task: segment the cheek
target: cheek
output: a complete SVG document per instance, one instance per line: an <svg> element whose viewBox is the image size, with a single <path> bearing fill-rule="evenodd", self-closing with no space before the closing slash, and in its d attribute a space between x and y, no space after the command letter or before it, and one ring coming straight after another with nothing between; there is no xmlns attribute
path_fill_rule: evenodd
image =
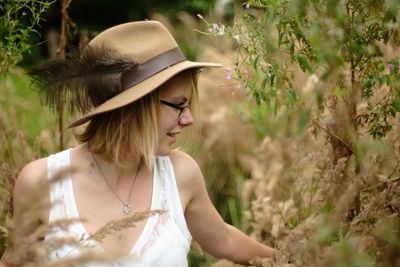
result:
<svg viewBox="0 0 400 267"><path fill-rule="evenodd" d="M159 119L158 123L159 133L162 134L168 131L169 128L173 127L174 123L175 124L171 117L165 112L160 112Z"/></svg>

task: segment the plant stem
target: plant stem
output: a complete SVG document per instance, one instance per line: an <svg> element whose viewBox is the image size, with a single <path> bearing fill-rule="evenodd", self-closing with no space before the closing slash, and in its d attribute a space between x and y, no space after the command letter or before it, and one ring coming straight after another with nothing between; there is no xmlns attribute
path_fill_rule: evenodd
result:
<svg viewBox="0 0 400 267"><path fill-rule="evenodd" d="M60 46L58 52L59 59L60 58L65 58L67 42L68 42L68 38L70 27L70 19L67 10L72 0L62 0L61 15L61 27ZM60 96L58 108L58 123L60 136L59 137L59 148L60 150L64 150L64 120L63 121L64 115L64 100L63 96Z"/></svg>

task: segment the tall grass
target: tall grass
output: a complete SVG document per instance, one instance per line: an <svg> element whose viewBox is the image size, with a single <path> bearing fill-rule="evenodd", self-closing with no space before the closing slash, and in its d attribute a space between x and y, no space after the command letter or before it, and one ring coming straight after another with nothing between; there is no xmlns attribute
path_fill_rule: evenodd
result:
<svg viewBox="0 0 400 267"><path fill-rule="evenodd" d="M357 153L348 153L347 140L342 138L344 109L340 90L321 99L315 97L323 82L314 74L304 74L300 69L293 66L296 92L311 112L295 107L278 111L272 116L271 110L253 103L241 80L225 80L225 69L203 72L200 82L200 101L202 105L202 130L200 139L193 147L194 154L204 172L211 198L225 219L262 242L277 248L277 257L273 260L261 260L253 263L257 266L384 266L399 266L400 244L399 220L400 204L400 125L398 116L389 121L394 125L384 138L376 140L369 135L368 125L359 125L357 141L350 145L357 149ZM0 144L2 171L0 179L0 213L2 240L0 249L4 250L4 241L13 235L11 219L10 195L18 170L30 160L56 151L57 130L53 127L55 118L39 105L33 95L27 92L28 83L19 69L2 82L0 113L0 127L3 140ZM229 42L202 37L202 53L198 59L221 62L227 67L234 67L236 58L235 46ZM226 261L216 262L195 246L191 255L191 266L236 266ZM45 266L43 255L44 247L30 245L19 257L23 262L33 249L38 265ZM360 101L357 107L358 112L365 110L366 102ZM89 255L81 261L90 260L98 256ZM34 119L26 119L39 110ZM313 111L317 111L318 117L310 116ZM28 220L35 217L27 212ZM319 109L322 102L325 109Z"/></svg>
<svg viewBox="0 0 400 267"><path fill-rule="evenodd" d="M265 261L260 266L388 266L400 266L399 252L400 246L398 191L399 187L399 116L396 104L389 104L393 108L384 108L387 103L398 97L398 93L392 94L398 85L397 53L392 53L398 41L398 24L393 28L387 39L376 33L386 30L383 15L387 12L399 18L398 2L382 0L378 14L375 5L361 1L341 1L334 6L322 1L250 1L245 5L250 7L231 29L219 24L210 30L216 35L228 35L240 46L237 63L237 75L256 105L236 108L238 115L253 126L261 140L252 149L253 153L241 158L242 166L248 166L250 177L245 184L245 195L250 211L245 213L244 224L249 226L256 238L279 248L275 262ZM369 84L367 77L390 77L388 82ZM364 44L378 47L375 53L363 48ZM327 10L333 12L321 16L315 15ZM355 118L368 118L363 124ZM368 28L373 24L383 26L378 28ZM387 67L383 62L394 62ZM323 41L319 38L328 35Z"/></svg>

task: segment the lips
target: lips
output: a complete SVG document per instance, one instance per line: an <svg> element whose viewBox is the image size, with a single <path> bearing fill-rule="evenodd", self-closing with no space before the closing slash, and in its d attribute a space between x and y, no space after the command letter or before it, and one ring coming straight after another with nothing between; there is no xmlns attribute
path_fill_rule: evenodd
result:
<svg viewBox="0 0 400 267"><path fill-rule="evenodd" d="M181 133L179 132L175 132L171 133L167 133L167 135L171 137L175 137L179 134Z"/></svg>

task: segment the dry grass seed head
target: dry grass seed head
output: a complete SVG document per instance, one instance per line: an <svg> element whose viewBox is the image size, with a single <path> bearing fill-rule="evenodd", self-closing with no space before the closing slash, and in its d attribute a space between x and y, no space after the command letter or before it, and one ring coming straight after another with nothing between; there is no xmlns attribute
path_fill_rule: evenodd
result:
<svg viewBox="0 0 400 267"><path fill-rule="evenodd" d="M9 166L8 164L4 163L3 163L1 171L0 184L0 220L6 219L2 217L11 217L12 211L12 194L15 184L15 175L13 171Z"/></svg>
<svg viewBox="0 0 400 267"><path fill-rule="evenodd" d="M157 209L159 210L150 210L142 212L137 212L135 213L131 216L124 218L120 220L112 220L102 227L92 235L89 238L100 242L107 236L111 235L117 232L130 227L134 227L136 222L143 220L147 218L156 214L161 214L165 212L165 210L161 210Z"/></svg>

